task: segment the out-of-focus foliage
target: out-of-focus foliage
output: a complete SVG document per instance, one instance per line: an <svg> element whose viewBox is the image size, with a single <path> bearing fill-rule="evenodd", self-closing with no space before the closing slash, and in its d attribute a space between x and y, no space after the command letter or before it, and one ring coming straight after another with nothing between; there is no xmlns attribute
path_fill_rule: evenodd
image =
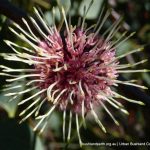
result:
<svg viewBox="0 0 150 150"><path fill-rule="evenodd" d="M108 116L103 115L103 111L99 114L103 121L107 129L108 133L104 134L97 125L92 122L88 124L87 129L81 128L81 133L83 142L95 142L99 143L104 142L108 143L111 142L146 142L150 141L150 116L149 118L150 110L150 102L148 103L150 93L148 89L145 93L145 91L135 91L127 87L123 89L121 86L120 91L132 98L137 99L138 97L143 100L147 105L143 107L134 104L128 103L124 103L126 107L130 114L129 116L125 116L116 110L112 109L114 116L121 122L119 127L112 123ZM87 16L87 24L90 25L96 22L98 18L100 10L102 7L102 3L105 3L105 7L109 8L113 8L114 16L112 15L110 20L106 23L105 28L108 28L111 23L115 21L115 14L124 16L123 21L123 25L122 30L128 30L130 34L131 32L136 31L136 33L134 36L124 43L121 46L117 51L118 55L140 46L140 45L144 47L144 52L136 54L127 57L125 61L132 63L138 60L141 60L146 58L150 60L150 0L136 0L132 1L128 0L109 0L105 1L99 0L95 0L94 4L89 12ZM35 124L32 119L20 125L18 124L19 120L18 115L23 108L17 106L17 101L10 102L5 96L1 96L5 94L2 90L0 93L0 150L31 150L35 133L29 130L29 126L31 127ZM70 8L70 13L72 16L72 20L73 24L77 24L78 17L83 15L83 9L84 5L88 5L90 0L71 0L71 4L69 0L25 0L27 1L19 0L11 0L10 2L17 7L32 15L33 15L33 6L38 6L43 12L46 19L48 20L49 24L52 24L52 7L55 11L56 15L56 22L59 22L61 19L61 14L59 14L59 9L60 3L64 5L66 12ZM61 113L54 113L52 117L49 122L48 127L42 135L38 135L35 148L37 150L61 149L66 146L65 143L62 143L62 128L61 130L62 122L62 118ZM4 39L8 39L17 43L24 45L24 43L19 40L11 34L7 27L13 25L9 18L6 17L2 14L0 14L0 53L6 53L11 51L3 42ZM123 77L130 79L131 78L137 79L139 83L150 87L150 73L139 73L137 74L131 74ZM70 144L68 145L68 149L78 149L79 147L76 132L73 128L73 137ZM83 146L82 150L83 149L90 150L99 149L103 150L108 149L114 150L116 149L120 149L120 147L107 147L103 146L99 147L93 146ZM150 69L149 61L141 65L141 68L146 68ZM0 89L6 84L4 78L1 78L1 82ZM121 36L119 32L116 37L117 39ZM141 150L141 147L133 147L139 150ZM0 63L4 61L0 56ZM4 64L12 65L6 61ZM148 147L143 148L148 150ZM13 119L9 118L13 117Z"/></svg>
<svg viewBox="0 0 150 150"><path fill-rule="evenodd" d="M2 119L1 117L0 122L0 148L3 150L30 150L32 146L32 142L31 135L29 127L27 123L22 123L24 124L19 125L17 120L16 119L12 119L8 118L5 116L3 116L4 118ZM2 111L0 112L1 114L2 112ZM0 116L2 117L2 115Z"/></svg>

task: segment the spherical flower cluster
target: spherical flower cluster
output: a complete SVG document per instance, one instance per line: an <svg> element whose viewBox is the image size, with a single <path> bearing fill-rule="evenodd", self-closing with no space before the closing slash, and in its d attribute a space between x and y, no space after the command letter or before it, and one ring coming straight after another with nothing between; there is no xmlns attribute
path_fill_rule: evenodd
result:
<svg viewBox="0 0 150 150"><path fill-rule="evenodd" d="M5 96L12 96L11 101L15 99L20 95L31 91L35 91L33 95L19 102L19 106L30 101L32 102L25 110L20 113L20 116L25 115L25 117L21 120L24 121L33 114L40 120L33 130L37 130L42 124L41 131L43 131L51 114L55 108L63 112L63 136L65 140L66 128L66 112L69 112L69 126L67 139L69 140L71 135L72 117L74 114L75 116L77 132L80 145L82 145L79 129L79 121L78 117L81 116L84 124L85 124L85 120L86 114L91 112L95 120L103 131L106 132L105 128L94 110L94 106L103 107L117 125L119 124L117 121L108 109L105 104L107 102L127 115L128 113L117 99L120 98L134 103L143 104L142 102L129 99L115 92L112 88L121 84L136 86L142 88L146 87L132 83L133 80L123 82L116 79L120 73L137 72L142 72L147 70L125 70L125 69L145 62L145 60L132 64L119 64L119 59L120 59L128 55L143 50L140 48L129 52L119 56L116 56L116 49L119 45L130 37L125 38L125 33L122 34L121 38L112 43L112 39L118 31L120 26L120 19L115 22L103 35L99 35L99 32L110 14L109 10L105 15L102 11L98 24L85 29L85 19L87 12L86 12L82 22L79 21L78 26L73 26L67 22L67 21L64 9L62 7L62 12L64 19L66 29L62 31L58 30L55 24L52 26L48 26L36 8L35 10L37 17L47 32L44 32L35 20L30 16L31 21L41 36L40 38L35 35L26 20L22 19L27 28L27 31L21 28L18 24L14 23L15 27L19 29L21 33L16 32L13 28L9 29L22 40L28 44L31 48L27 47L24 47L10 41L6 40L6 44L10 46L15 53L2 54L5 59L27 64L29 68L23 69L15 69L1 65L4 73L0 75L5 75L12 78L7 79L7 82L22 81L22 79L27 79L22 82L26 82L26 89L19 92L8 92ZM39 115L39 110L45 102L51 103L51 108L43 115ZM19 85L11 87L11 83L9 87L4 90L9 91L20 88ZM23 73L18 75L18 72ZM18 48L23 50L18 50Z"/></svg>

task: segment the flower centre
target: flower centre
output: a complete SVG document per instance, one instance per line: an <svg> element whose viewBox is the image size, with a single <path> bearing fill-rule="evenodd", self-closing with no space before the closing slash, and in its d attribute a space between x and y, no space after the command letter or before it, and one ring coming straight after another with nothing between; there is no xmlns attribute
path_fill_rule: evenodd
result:
<svg viewBox="0 0 150 150"><path fill-rule="evenodd" d="M41 41L38 46L43 49L46 56L53 57L52 59L48 59L38 60L43 63L35 65L36 70L41 74L40 79L45 82L39 82L39 87L43 89L43 88L47 88L51 87L54 83L56 83L51 90L54 93L58 91L63 91L65 88L65 92L61 95L60 106L62 109L66 108L69 100L67 99L71 96L73 107L74 105L74 111L77 112L81 110L81 105L82 101L85 101L85 105L88 111L90 102L98 102L97 96L101 92L108 95L110 90L109 86L113 84L111 80L117 77L115 66L117 64L113 62L115 55L113 48L110 52L109 43L106 43L102 38L98 37L94 37L93 33L87 33L82 31L78 28L75 28L68 36L64 31L64 37L61 37L59 33L55 30L52 35L47 36L51 42L50 44L48 40Z"/></svg>

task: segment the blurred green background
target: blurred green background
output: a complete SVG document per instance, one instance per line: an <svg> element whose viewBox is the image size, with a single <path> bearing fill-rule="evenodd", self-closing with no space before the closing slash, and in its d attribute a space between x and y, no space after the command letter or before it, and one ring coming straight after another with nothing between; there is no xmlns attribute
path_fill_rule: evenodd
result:
<svg viewBox="0 0 150 150"><path fill-rule="evenodd" d="M75 122L73 126L73 138L70 144L65 148L66 144L62 142L62 114L56 111L52 116L49 122L49 124L46 130L41 136L36 133L33 133L32 128L35 123L33 119L31 119L22 124L18 123L20 119L18 115L23 108L18 108L17 103L22 97L16 101L8 102L8 98L3 96L4 92L1 89L0 95L0 150L48 150L75 149L79 149L78 141L76 133ZM144 106L140 106L135 104L127 103L122 100L123 103L130 114L129 116L125 116L117 110L110 108L114 116L121 122L119 127L114 124L107 114L100 110L100 117L108 132L105 135L94 122L92 119L88 118L87 129L81 128L81 135L83 142L88 143L88 142L99 143L103 142L107 143L118 142L150 142L150 94L149 90L143 91L136 88L125 86L120 86L118 90L124 95L134 99L143 101L146 105ZM136 48L142 46L144 47L144 51L133 55L129 55L123 62L133 63L146 58L149 60L150 56L150 0L132 0L134 1L126 0L96 0L87 15L87 22L88 26L93 25L97 20L103 4L108 9L112 8L113 12L106 23L103 29L107 29L115 20L117 16L123 16L122 31L126 30L130 33L135 31L137 33L117 49L118 55ZM21 18L26 16L27 14L34 15L33 10L34 6L41 8L50 25L52 22L51 11L53 6L56 12L56 22L60 21L61 17L59 13L59 8L56 0L0 0L0 52L3 53L11 52L10 48L3 42L4 38L22 45L25 45L9 31L8 27L12 25L12 20L20 24L21 26ZM88 4L91 0L60 0L66 10L70 7L69 13L71 13L73 25L76 25L79 16L83 16L83 7ZM150 146L141 147L139 146L135 147L121 146L84 146L80 149L87 150L93 150L97 149L104 150L129 149L146 150L150 149ZM138 73L136 74L127 74L122 76L123 79L134 79L138 80L138 83L145 86L150 87L150 73ZM15 65L10 62L8 62L0 57L0 64L6 64L10 66ZM150 69L149 61L141 65L137 68L145 68ZM0 87L2 89L5 84L5 78L1 76ZM121 35L118 33L116 37L117 38Z"/></svg>

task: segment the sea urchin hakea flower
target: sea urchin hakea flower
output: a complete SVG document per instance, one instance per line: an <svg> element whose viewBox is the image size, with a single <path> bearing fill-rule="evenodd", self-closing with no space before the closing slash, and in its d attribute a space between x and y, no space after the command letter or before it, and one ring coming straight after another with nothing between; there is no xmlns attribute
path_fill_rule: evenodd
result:
<svg viewBox="0 0 150 150"><path fill-rule="evenodd" d="M97 24L85 29L85 19L90 7L84 13L83 21L79 21L78 26L73 26L69 23L67 21L64 9L62 8L61 12L63 15L66 29L58 30L55 24L51 26L48 25L37 9L34 9L37 17L43 26L46 32L44 32L35 20L30 16L31 21L41 36L40 38L36 36L25 19L21 19L28 29L26 30L22 29L18 24L14 23L15 27L19 29L21 33L16 32L13 28L9 29L22 40L30 46L24 47L5 39L6 44L11 47L14 53L10 53L0 54L7 60L23 63L27 64L28 67L24 69L15 69L1 65L3 72L1 75L5 75L11 77L5 81L12 83L15 81L21 81L24 79L26 89L18 92L8 92L5 96L12 96L11 100L16 99L19 95L33 91L34 91L34 94L25 99L21 100L18 105L21 105L31 101L31 104L19 114L25 116L21 122L27 120L33 113L39 121L33 130L40 128L42 132L46 126L49 118L52 113L56 108L63 112L63 136L65 140L66 128L66 112L69 112L69 119L67 140L69 140L71 135L72 118L75 114L76 127L80 145L82 145L79 129L79 121L78 117L81 116L84 125L85 123L85 116L87 113L91 113L98 124L103 131L106 132L106 130L93 108L95 105L104 108L117 125L119 124L111 113L107 108L105 104L107 102L127 115L128 113L124 108L121 103L117 101L117 98L121 98L127 101L139 104L143 104L142 102L133 100L123 96L114 91L112 88L121 84L129 85L139 87L145 89L146 87L135 84L132 80L123 82L116 79L120 73L144 72L148 70L124 70L127 68L138 65L145 62L145 60L132 64L119 64L119 59L120 59L128 55L142 50L142 48L136 49L122 55L116 57L116 48L129 38L131 35L125 38L125 33L116 41L114 43L112 39L120 28L119 24L121 19L118 20L108 28L104 34L99 35L100 30L110 14L109 10L104 16L104 11L102 11ZM51 103L51 108L43 115L39 115L39 110L45 102ZM20 88L20 85L12 86L11 85L4 90L9 91ZM19 71L22 74L18 74Z"/></svg>

